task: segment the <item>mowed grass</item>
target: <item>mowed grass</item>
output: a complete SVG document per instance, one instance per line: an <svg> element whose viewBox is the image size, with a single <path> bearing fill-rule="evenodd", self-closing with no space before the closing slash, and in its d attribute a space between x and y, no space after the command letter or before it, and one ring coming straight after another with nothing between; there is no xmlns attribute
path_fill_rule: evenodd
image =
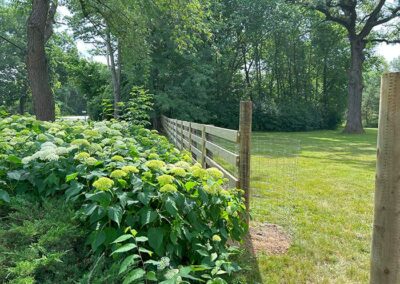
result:
<svg viewBox="0 0 400 284"><path fill-rule="evenodd" d="M373 214L373 204L377 129L367 129L365 135L346 135L338 131L322 131L298 133L254 133L253 138L252 169L252 192L251 207L254 224L260 222L266 222L280 225L292 237L292 245L285 255L274 255L262 254L253 259L246 253L241 258L242 266L250 270L241 274L238 282L247 283L368 283Z"/></svg>

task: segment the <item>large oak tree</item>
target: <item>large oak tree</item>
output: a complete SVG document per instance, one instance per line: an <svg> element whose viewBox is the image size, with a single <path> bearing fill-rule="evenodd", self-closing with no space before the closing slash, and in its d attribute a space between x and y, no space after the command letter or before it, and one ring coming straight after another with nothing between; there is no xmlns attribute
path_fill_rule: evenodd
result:
<svg viewBox="0 0 400 284"><path fill-rule="evenodd" d="M346 29L351 48L351 56L350 67L348 73L348 110L346 126L344 132L349 133L363 133L361 112L363 85L363 63L365 59L365 51L366 47L369 42L380 42L391 43L400 42L398 38L392 38L396 28L390 27L386 24L400 18L400 1L374 0L294 0L290 2L295 2L320 12L325 15L326 20L333 22L340 25Z"/></svg>
<svg viewBox="0 0 400 284"><path fill-rule="evenodd" d="M48 63L46 57L45 45L53 33L53 24L58 2L57 0L52 1L48 0L33 0L31 13L27 22L27 66L29 82L33 99L34 112L38 120L52 121L55 120L55 103L49 79Z"/></svg>

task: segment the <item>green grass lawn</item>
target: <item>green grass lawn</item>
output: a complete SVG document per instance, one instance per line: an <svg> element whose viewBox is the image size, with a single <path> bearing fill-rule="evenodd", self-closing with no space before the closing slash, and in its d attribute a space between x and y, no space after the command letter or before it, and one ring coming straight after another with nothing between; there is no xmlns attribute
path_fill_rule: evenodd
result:
<svg viewBox="0 0 400 284"><path fill-rule="evenodd" d="M292 246L285 255L258 255L254 261L247 255L242 256L244 266L252 270L240 277L250 283L367 283L369 276L369 266L373 213L373 204L377 129L367 129L366 135L345 135L337 131L322 131L298 133L254 133L253 138L252 169L252 196L251 205L253 222L266 222L280 225L292 238Z"/></svg>

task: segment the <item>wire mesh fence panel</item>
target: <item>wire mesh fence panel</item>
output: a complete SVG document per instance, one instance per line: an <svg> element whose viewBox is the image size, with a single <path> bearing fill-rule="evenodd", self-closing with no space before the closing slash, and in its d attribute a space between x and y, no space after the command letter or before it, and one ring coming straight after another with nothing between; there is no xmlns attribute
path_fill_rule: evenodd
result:
<svg viewBox="0 0 400 284"><path fill-rule="evenodd" d="M276 137L270 133L253 133L252 137L251 166L251 181L250 185L251 191L251 214L255 222L267 222L282 225L289 228L291 226L285 226L290 224L291 211L296 209L287 205L285 201L296 191L298 175L298 159L301 149L300 140ZM288 224L282 224L283 219Z"/></svg>

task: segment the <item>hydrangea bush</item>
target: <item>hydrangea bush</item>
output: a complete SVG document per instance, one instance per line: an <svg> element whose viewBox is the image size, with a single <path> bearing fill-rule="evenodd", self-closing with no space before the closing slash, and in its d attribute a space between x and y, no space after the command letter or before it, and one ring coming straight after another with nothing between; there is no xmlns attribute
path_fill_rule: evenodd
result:
<svg viewBox="0 0 400 284"><path fill-rule="evenodd" d="M198 164L193 164L188 153L178 151L162 136L153 131L137 127L125 122L100 122L62 121L53 123L39 122L31 117L13 116L0 120L0 202L7 202L10 195L23 194L32 194L40 200L50 196L60 196L75 206L81 222L91 230L87 243L94 253L109 255L120 267L119 271L122 283L191 283L196 282L225 283L226 276L239 269L228 259L234 251L227 245L228 240L240 240L246 231L244 219L245 209L241 190L225 189L226 181L220 171L214 168L204 169Z"/></svg>

